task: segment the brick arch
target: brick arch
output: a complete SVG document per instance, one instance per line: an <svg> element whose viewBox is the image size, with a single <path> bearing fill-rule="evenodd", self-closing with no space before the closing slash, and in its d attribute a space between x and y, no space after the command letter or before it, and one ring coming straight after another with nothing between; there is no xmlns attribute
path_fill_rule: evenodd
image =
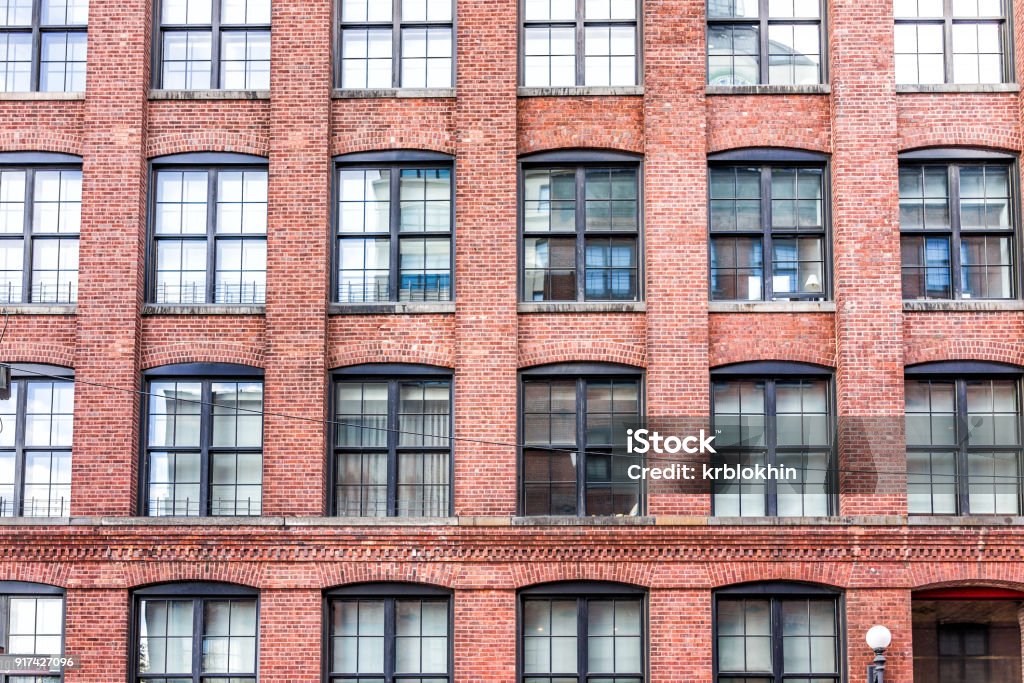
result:
<svg viewBox="0 0 1024 683"><path fill-rule="evenodd" d="M166 155L196 152L225 152L249 154L266 157L269 155L269 136L226 131L208 130L177 133L158 134L149 138L146 151L147 159Z"/></svg>
<svg viewBox="0 0 1024 683"><path fill-rule="evenodd" d="M1024 570L1015 570L1013 579L1005 578L1006 573L1002 572L1000 577L952 578L958 575L962 577L963 571L963 565L959 563L954 563L947 569L944 563L911 563L909 590L916 591L946 588L999 588L1020 591L1024 592Z"/></svg>
<svg viewBox="0 0 1024 683"><path fill-rule="evenodd" d="M646 367L646 350L642 345L598 340L575 339L556 342L526 343L521 345L519 351L518 366L523 368L554 363L577 362L591 362L614 363L642 368Z"/></svg>
<svg viewBox="0 0 1024 683"><path fill-rule="evenodd" d="M755 148L764 149L779 149L817 152L831 154L831 144L827 135L818 131L799 126L777 127L766 122L761 122L749 127L730 128L726 131L709 135L707 154ZM771 145L765 145L764 129L769 126L773 132Z"/></svg>
<svg viewBox="0 0 1024 683"><path fill-rule="evenodd" d="M74 348L68 345L56 344L5 341L0 347L0 358L9 363L36 363L70 368L74 367Z"/></svg>
<svg viewBox="0 0 1024 683"><path fill-rule="evenodd" d="M232 363L262 368L264 364L264 353L262 348L244 345L212 342L204 342L203 344L185 343L162 345L156 348L148 348L143 353L141 361L142 370L170 364L203 362L210 363Z"/></svg>
<svg viewBox="0 0 1024 683"><path fill-rule="evenodd" d="M64 588L69 588L72 565L68 563L46 562L7 562L0 564L0 581L17 581L37 583Z"/></svg>
<svg viewBox="0 0 1024 683"><path fill-rule="evenodd" d="M810 561L815 559L809 554L806 562L713 562L709 568L712 590L739 584L757 582L798 582L811 583L826 587L841 589L849 585L851 568L847 563Z"/></svg>
<svg viewBox="0 0 1024 683"><path fill-rule="evenodd" d="M603 561L601 562L576 562L572 563L556 562L547 563L543 562L516 563L511 569L511 577L515 590L541 584L564 581L603 581L630 585L641 588L651 587L656 581L657 566L649 563Z"/></svg>
<svg viewBox="0 0 1024 683"><path fill-rule="evenodd" d="M8 130L0 135L0 150L7 152L18 151L49 152L57 152L82 156L82 137L78 135L49 131L42 128L31 128L22 130Z"/></svg>
<svg viewBox="0 0 1024 683"><path fill-rule="evenodd" d="M131 590L156 584L193 581L229 583L259 589L263 581L263 563L247 562L194 562L127 562L122 565L124 571L123 575L124 587Z"/></svg>
<svg viewBox="0 0 1024 683"><path fill-rule="evenodd" d="M898 141L898 153L932 147L969 147L1008 152L1019 152L1022 146L1020 136L1010 126L994 126L982 124L974 125L957 124L937 124L915 127L911 133L904 132L900 134Z"/></svg>
<svg viewBox="0 0 1024 683"><path fill-rule="evenodd" d="M331 154L335 156L359 152L372 152L392 150L419 150L437 152L453 155L457 152L454 134L447 133L439 133L426 129L420 129L413 127L395 127L384 130L365 132L352 135L336 135L332 141Z"/></svg>
<svg viewBox="0 0 1024 683"><path fill-rule="evenodd" d="M453 369L455 365L454 349L441 347L442 345L401 340L392 341L381 340L350 344L343 344L335 346L328 351L327 368L332 369L355 365L375 363L395 363L429 365Z"/></svg>
<svg viewBox="0 0 1024 683"><path fill-rule="evenodd" d="M521 155L562 150L577 150L582 149L615 152L624 152L643 155L645 147L645 140L642 129L623 128L612 120L606 121L602 120L591 122L576 122L571 126L559 125L545 126L541 135L531 135L529 131L521 131L517 144L517 152Z"/></svg>
<svg viewBox="0 0 1024 683"><path fill-rule="evenodd" d="M1024 367L1024 343L1010 341L979 344L978 340L958 338L944 338L923 346L913 345L905 349L904 360L905 366L934 362L951 361L983 361L1004 363Z"/></svg>
<svg viewBox="0 0 1024 683"><path fill-rule="evenodd" d="M382 582L400 582L447 588L455 588L459 578L455 565L437 562L426 562L419 564L392 562L329 562L317 564L321 588L334 588L352 584Z"/></svg>
<svg viewBox="0 0 1024 683"><path fill-rule="evenodd" d="M824 349L819 345L809 341L786 339L784 343L776 338L745 338L743 344L729 344L719 343L713 344L709 350L709 364L711 368L745 362L763 361L796 362L809 363L832 368L836 367L836 356L833 348Z"/></svg>

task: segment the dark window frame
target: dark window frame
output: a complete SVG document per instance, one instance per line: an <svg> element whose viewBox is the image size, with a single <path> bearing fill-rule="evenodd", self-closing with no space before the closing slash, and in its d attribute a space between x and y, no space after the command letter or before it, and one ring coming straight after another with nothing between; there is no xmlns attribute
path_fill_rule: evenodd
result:
<svg viewBox="0 0 1024 683"><path fill-rule="evenodd" d="M210 63L211 73L209 90L225 90L221 85L221 60L220 56L222 35L227 32L264 31L271 34L271 23L263 24L222 24L220 20L222 0L211 0L211 24L163 24L162 17L163 0L156 0L153 4L153 17L152 76L154 89L164 89L163 80L164 72L163 52L164 34L174 32L209 32L211 36L211 50Z"/></svg>
<svg viewBox="0 0 1024 683"><path fill-rule="evenodd" d="M334 305L359 308L376 305L387 306L398 303L421 303L415 300L400 300L400 240L404 238L447 238L449 242L449 297L438 301L426 300L425 303L448 303L456 301L457 291L455 255L456 245L456 165L454 157L445 153L420 150L389 150L348 154L336 157L332 161L331 198L331 233L328 245L331 265L329 301ZM340 231L340 174L341 170L389 170L391 175L389 191L389 232L361 232L344 233ZM448 232L401 232L400 172L404 170L448 170L450 174L450 228ZM386 235L389 242L388 299L357 302L340 301L340 244L343 239L383 239Z"/></svg>
<svg viewBox="0 0 1024 683"><path fill-rule="evenodd" d="M360 91L365 88L343 86L343 33L345 29L392 29L392 68L391 87L385 90L398 90L421 89L417 87L403 88L401 84L402 40L402 28L441 28L450 27L452 52L451 86L447 88L424 88L430 90L444 90L455 87L457 71L457 41L458 19L456 0L452 0L452 17L450 22L426 21L417 21L403 22L401 18L401 8L402 0L392 0L392 20L388 22L372 22L368 20L359 22L343 22L342 17L342 0L337 0L333 3L332 18L332 42L334 54L332 61L332 76L335 89ZM368 86L364 89L377 89Z"/></svg>
<svg viewBox="0 0 1024 683"><path fill-rule="evenodd" d="M14 453L15 461L14 499L12 503L12 511L18 514L4 515L5 506L0 500L0 517L22 517L24 512L25 460L27 452L37 450L45 452L59 451L66 452L73 459L74 444L67 446L47 446L29 447L25 446L25 428L27 397L26 384L32 382L65 382L71 384L74 392L74 370L57 366L34 364L11 364L11 382L20 384L17 398ZM70 516L70 496L67 505L68 511L66 517ZM42 515L43 518L54 518L59 516ZM4 683L1 675L0 683ZM63 502L60 509L65 507Z"/></svg>
<svg viewBox="0 0 1024 683"><path fill-rule="evenodd" d="M831 189L831 158L826 154L796 149L753 148L727 151L709 155L708 160L707 206L708 262L708 301L736 302L807 301L832 301L834 297L833 281L834 277L832 239L833 235ZM714 266L710 246L716 237L760 239L762 247L762 274L761 297L757 299L714 299L710 274ZM760 230L713 230L711 222L711 190L710 175L712 169L758 168L760 173ZM822 230L818 231L785 228L776 230L771 225L772 211L771 174L773 169L816 170L821 171L822 185ZM774 237L812 237L819 236L822 244L822 291L816 296L794 292L791 296L775 299L773 286L774 264L772 241Z"/></svg>
<svg viewBox="0 0 1024 683"><path fill-rule="evenodd" d="M211 452L219 449L212 446L212 434L213 410L211 392L211 385L218 381L259 382L262 387L265 412L265 381L263 368L227 363L187 363L158 366L142 372L143 390L141 396L139 437L142 462L139 468L138 507L140 516L188 518L193 517L210 517L212 466ZM177 381L201 384L200 425L200 445L194 448L177 446L169 447L150 447L149 442L149 416L150 388L154 381ZM149 482L151 460L150 450L170 452L200 451L200 498L198 515L150 515ZM259 452L261 456L261 475L263 470L262 462L265 446L265 433L266 425L264 412L263 434L260 447L223 447L234 452ZM262 516L264 483L261 476L261 491L260 512L255 515L231 515L242 518Z"/></svg>
<svg viewBox="0 0 1024 683"><path fill-rule="evenodd" d="M738 363L711 369L710 414L714 423L714 383L721 381L760 381L765 383L765 419L766 445L762 448L731 448L726 452L765 452L765 465L778 465L777 456L779 449L776 436L776 385L778 381L807 380L824 381L826 385L826 407L833 422L837 416L837 394L835 382L835 371L828 367L796 362L756 361L747 363ZM830 455L825 485L829 516L839 515L839 440L834 432L830 432ZM777 480L770 478L765 481L765 514L751 517L778 517ZM799 452L809 450L804 446L786 446L781 449L785 452ZM714 505L715 495L712 486L711 497L711 515L715 515Z"/></svg>
<svg viewBox="0 0 1024 683"><path fill-rule="evenodd" d="M447 381L449 385L448 505L448 517L455 516L455 393L454 370L437 366L393 363L375 363L337 368L330 373L328 410L330 421L327 437L328 454L327 461L327 478L330 516L338 516L337 476L337 455L346 450L357 452L367 450L385 450L380 448L366 449L359 447L338 447L337 439L338 420L336 416L336 387L341 383L386 382L388 386L388 442L386 448L388 461L387 470L387 514L382 519L398 519L398 451L425 451L440 452L445 449L438 447L425 448L412 446L398 447L397 440L399 401L398 390L402 381Z"/></svg>
<svg viewBox="0 0 1024 683"><path fill-rule="evenodd" d="M536 677L543 678L557 676L546 674L525 674L524 669L524 603L532 599L547 600L556 599L577 600L577 671L575 675L579 683L585 683L593 677L608 678L629 677L631 674L589 674L588 661L589 628L588 619L588 605L590 600L634 600L640 603L640 633L641 677L642 683L650 682L650 651L649 593L646 588L626 583L598 581L560 581L523 587L516 592L516 683L522 683L528 678Z"/></svg>
<svg viewBox="0 0 1024 683"><path fill-rule="evenodd" d="M520 157L517 172L517 300L524 303L552 303L550 304L640 302L645 301L645 228L644 161L642 156L626 152L582 149L545 152ZM538 302L526 298L525 240L528 236L543 237L574 237L576 260L576 297L571 300L547 300ZM585 176L587 170L613 170L626 168L636 170L637 198L637 229L633 231L612 230L586 232L586 213ZM587 299L585 295L586 285L586 273L585 246L588 235L595 237L634 237L636 246L636 296L631 300L603 299ZM575 229L571 232L554 231L530 233L525 230L525 170L575 170Z"/></svg>
<svg viewBox="0 0 1024 683"><path fill-rule="evenodd" d="M544 450L545 446L527 446L524 439L525 423L523 410L525 406L525 384L531 380L550 381L561 379L576 381L576 445L571 451L577 453L576 472L576 514L571 517L590 517L586 510L587 479L586 474L586 386L588 381L636 381L638 389L638 421L645 415L646 403L646 369L626 365L606 363L576 363L571 362L538 366L520 370L517 379L517 432L518 436L517 459L517 514L526 517L525 462L525 451L533 448ZM644 516L647 510L647 479L641 479L638 483L638 502L637 517ZM571 450L549 446L548 450L559 451ZM639 464L643 465L643 456L637 456ZM545 516L559 516L549 513Z"/></svg>
<svg viewBox="0 0 1024 683"><path fill-rule="evenodd" d="M259 589L231 583L196 581L185 581L150 585L131 590L129 634L129 683L144 683L152 679L175 678L174 674L140 674L138 657L141 640L139 624L141 616L140 603L144 600L193 600L192 661L192 674L178 674L181 683L201 683L210 678L251 678L255 681L259 680L261 597ZM255 671L251 674L202 673L202 643L204 635L204 602L217 600L254 600L256 615L255 634Z"/></svg>
<svg viewBox="0 0 1024 683"><path fill-rule="evenodd" d="M1003 49L1001 83L1015 83L1015 59L1014 32L1012 26L1013 12L1008 12L1007 1L1000 0L1002 12L998 17L956 17L953 11L953 0L943 0L943 13L941 17L904 17L894 16L894 26L903 25L938 25L943 27L943 84L954 84L953 49L953 24L975 25L999 23ZM906 84L912 87L916 84Z"/></svg>
<svg viewBox="0 0 1024 683"><path fill-rule="evenodd" d="M322 680L326 683L332 683L339 679L346 680L364 677L376 680L382 677L369 674L332 673L333 659L333 642L331 618L331 607L336 601L383 600L385 604L384 658L386 671L383 677L385 683L398 683L405 678L419 678L420 674L405 674L395 675L395 602L402 599L446 602L448 617L448 650L447 654L448 672L446 677L450 683L454 678L454 592L450 589L430 584L420 584L404 582L376 582L345 585L324 590L322 605Z"/></svg>
<svg viewBox="0 0 1024 683"><path fill-rule="evenodd" d="M636 0L635 18L631 20L586 20L585 15L585 0L575 0L576 4L575 20L525 20L525 0L518 0L518 46L517 55L518 77L517 82L520 87L530 87L525 85L526 68L525 63L526 28L575 28L575 86L546 86L556 88L563 87L578 88L601 87L642 87L644 80L643 0ZM634 56L635 62L634 84L628 86L590 86L585 83L585 29L589 26L632 26L635 30Z"/></svg>
<svg viewBox="0 0 1024 683"><path fill-rule="evenodd" d="M972 380L1010 380L1014 382L1018 406L1024 416L1024 369L1005 364L979 361L953 361L922 364L905 368L905 381L925 381L934 380L954 383L954 419L957 431L955 444L950 446L906 445L906 452L919 452L950 451L954 453L955 467L956 507L955 516L971 516L969 501L970 479L968 465L968 455L972 450L1017 453L1018 472L1024 465L1024 417L1018 418L1018 446L981 445L972 448L968 443L968 410L966 394L966 383ZM1024 508L1024 485L1019 477L1017 481L1018 515ZM912 516L950 516L945 513L912 512Z"/></svg>
<svg viewBox="0 0 1024 683"><path fill-rule="evenodd" d="M949 228L920 228L904 229L901 223L899 227L900 237L946 237L949 243L950 298L940 298L904 299L908 301L1012 301L1021 299L1024 250L1020 236L1022 221L1020 208L1017 204L1021 195L1018 160L1015 155L988 150L976 150L969 148L934 148L899 154L899 169L909 168L946 167L947 177L947 210L949 214ZM978 297L962 298L964 288L961 267L961 242L962 234L960 200L960 170L964 167L982 167L986 166L1006 167L1008 172L1010 228L1006 229L980 228L966 230L968 236L1000 236L1009 237L1011 244L1011 294L1008 298L986 299Z"/></svg>
<svg viewBox="0 0 1024 683"><path fill-rule="evenodd" d="M262 171L267 173L269 188L269 159L249 154L200 152L171 155L149 159L149 189L147 203L145 301L151 305L198 306L222 305L216 303L216 246L218 240L237 241L262 239L269 248L269 207L268 212L268 230L262 236L244 233L217 235L217 179L220 172L225 171L233 172ZM207 173L206 234L184 234L157 236L156 229L157 195L157 177L161 171L184 172L203 172ZM160 240L204 242L206 246L206 278L204 290L204 303L162 303L157 301L158 254L157 245ZM266 293L264 290L264 301L252 305L265 306Z"/></svg>
<svg viewBox="0 0 1024 683"><path fill-rule="evenodd" d="M42 7L44 0L32 0L32 25L22 26L5 25L0 32L4 34L32 34L30 86L29 91L20 91L14 90L6 92L85 92L64 90L54 91L40 91L42 64L42 35L49 33L61 33L68 34L75 33L88 34L88 17L86 24L42 24Z"/></svg>
<svg viewBox="0 0 1024 683"><path fill-rule="evenodd" d="M733 674L722 674L719 669L718 642L718 606L720 598L749 598L770 600L771 621L772 658L775 671L770 683L785 683L786 678L801 678L801 674L782 674L782 627L780 602L788 598L799 599L834 599L836 620L836 647L837 673L830 675L838 683L849 681L846 653L847 628L845 610L845 592L839 589L824 585L805 582L765 581L724 586L712 590L712 624L711 637L712 659L712 682L717 683L720 676ZM742 677L761 679L764 675L737 673ZM829 677L816 675L803 678Z"/></svg>
<svg viewBox="0 0 1024 683"><path fill-rule="evenodd" d="M769 77L768 27L773 24L796 25L819 25L819 82L815 85L826 85L830 83L829 54L828 0L819 0L819 19L780 18L769 20L769 0L758 0L759 6L758 17L752 18L727 17L712 18L707 10L707 0L705 4L706 17L705 26L705 45L710 46L709 37L710 29L714 26L738 26L756 27L758 31L758 82L754 87L767 85L788 88L812 87L786 84L770 84ZM706 46L705 53L705 73L710 77L710 50ZM748 86L722 86L726 87L750 87Z"/></svg>
<svg viewBox="0 0 1024 683"><path fill-rule="evenodd" d="M31 653L35 654L50 654L63 655L66 649L67 633L67 609L66 592L64 588L47 584L18 581L0 581L0 644L4 644L5 652L8 637L7 628L9 621L9 598L14 597L37 598L53 598L58 597L62 600L61 621L61 632L62 652L56 653ZM65 680L62 671L48 672L41 670L37 673L20 672L0 673L0 683L8 683L11 679L21 676L51 678L61 681Z"/></svg>
<svg viewBox="0 0 1024 683"><path fill-rule="evenodd" d="M942 668L955 667L960 673L959 680L968 680L966 669L968 662L974 659L980 659L985 671L985 681L991 674L991 663L988 657L991 651L991 636L988 624L970 623L940 623L936 625L937 635L936 660ZM969 633L981 633L984 641L985 651L983 655L969 655L965 653L964 640ZM943 633L955 635L961 646L961 653L957 655L951 655L942 653Z"/></svg>

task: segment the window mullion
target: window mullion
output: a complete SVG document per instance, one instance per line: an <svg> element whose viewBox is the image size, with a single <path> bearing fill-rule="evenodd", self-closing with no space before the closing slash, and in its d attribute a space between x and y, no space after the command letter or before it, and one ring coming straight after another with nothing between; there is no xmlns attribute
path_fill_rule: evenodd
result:
<svg viewBox="0 0 1024 683"><path fill-rule="evenodd" d="M384 640L384 675L386 683L392 683L394 679L396 667L397 638L396 631L396 622L397 600L394 598L387 598L384 602L384 631L385 635Z"/></svg>
<svg viewBox="0 0 1024 683"><path fill-rule="evenodd" d="M400 269L401 212L400 185L401 168L393 165L389 170L390 185L389 190L389 262L388 285L388 301L399 301Z"/></svg>
<svg viewBox="0 0 1024 683"><path fill-rule="evenodd" d="M769 84L768 54L769 0L759 0L759 34L758 38L759 48L759 83L764 84Z"/></svg>
<svg viewBox="0 0 1024 683"><path fill-rule="evenodd" d="M772 379L765 382L766 419L766 464L773 465L776 461L777 439L777 414L776 391L776 380ZM768 478L766 482L766 515L771 516L777 516L778 505L777 498L777 486L774 478Z"/></svg>
<svg viewBox="0 0 1024 683"><path fill-rule="evenodd" d="M34 213L33 199L36 169L32 168L25 168L25 190L23 219L22 290L17 300L21 303L27 303L31 301L32 242L32 228Z"/></svg>
<svg viewBox="0 0 1024 683"><path fill-rule="evenodd" d="M32 16L32 62L30 68L30 91L39 91L41 78L41 57L42 53L41 38L41 0L37 0L33 2Z"/></svg>
<svg viewBox="0 0 1024 683"><path fill-rule="evenodd" d="M948 172L950 215L950 268L951 298L956 299L962 299L964 285L961 268L961 212L960 189L960 166L951 163Z"/></svg>
<svg viewBox="0 0 1024 683"><path fill-rule="evenodd" d="M952 0L943 0L943 43L944 83L954 83L953 66L953 45L952 41L953 11L953 4Z"/></svg>
<svg viewBox="0 0 1024 683"><path fill-rule="evenodd" d="M399 425L398 414L399 382L391 379L388 383L388 407L387 424L388 430L386 434L387 452L387 516L398 516L398 497L397 492L398 470L398 456L397 452L398 434L397 430Z"/></svg>
<svg viewBox="0 0 1024 683"><path fill-rule="evenodd" d="M578 167L575 172L576 209L575 214L576 242L575 247L576 269L576 301L582 301L586 299L585 245L586 237L586 205L585 172L584 167Z"/></svg>
<svg viewBox="0 0 1024 683"><path fill-rule="evenodd" d="M24 512L23 508L24 502L25 459L25 429L28 385L28 381L16 381L18 391L15 421L15 479L14 494L12 502L12 516L22 516Z"/></svg>
<svg viewBox="0 0 1024 683"><path fill-rule="evenodd" d="M207 269L204 299L204 303L214 303L216 299L216 267L217 231L216 219L217 187L219 176L219 169L208 169L207 174L208 191L207 196Z"/></svg>
<svg viewBox="0 0 1024 683"><path fill-rule="evenodd" d="M211 495L210 487L212 464L211 454L212 436L212 418L211 411L212 385L209 380L203 380L201 384L200 425L200 447L201 451L200 464L200 503L199 516L206 516L211 514ZM186 505L186 514L188 513Z"/></svg>
<svg viewBox="0 0 1024 683"><path fill-rule="evenodd" d="M211 23L211 83L213 89L218 89L222 87L220 76L221 69L220 64L221 24L221 4L220 0L212 0Z"/></svg>
<svg viewBox="0 0 1024 683"><path fill-rule="evenodd" d="M966 383L964 379L959 379L954 382L955 394L955 412L957 447L957 467L958 498L959 510L962 515L970 514L968 476L968 416L966 394Z"/></svg>
<svg viewBox="0 0 1024 683"><path fill-rule="evenodd" d="M772 219L771 204L771 168L766 166L760 168L760 214L763 239L762 260L762 269L764 281L762 288L762 300L770 301L774 299L773 275L773 258L772 253L773 247L771 223Z"/></svg>
<svg viewBox="0 0 1024 683"><path fill-rule="evenodd" d="M203 638L203 610L204 600L200 598L193 598L193 605L192 664L192 675L193 683L201 683Z"/></svg>
<svg viewBox="0 0 1024 683"><path fill-rule="evenodd" d="M575 12L576 16L575 49L576 53L575 62L575 82L577 86L582 86L586 85L585 68L585 0L576 0Z"/></svg>
<svg viewBox="0 0 1024 683"><path fill-rule="evenodd" d="M586 453L586 380L579 377L576 381L576 435L577 505L576 516L584 516L586 512L586 469L585 465Z"/></svg>
<svg viewBox="0 0 1024 683"><path fill-rule="evenodd" d="M588 666L589 662L588 653L589 648L588 633L588 598L581 597L577 599L577 668L580 683L585 683L588 679Z"/></svg>
<svg viewBox="0 0 1024 683"><path fill-rule="evenodd" d="M784 656L783 647L781 609L781 601L773 596L770 600L770 626L773 667L773 673L776 683L784 683L784 675L783 658Z"/></svg>

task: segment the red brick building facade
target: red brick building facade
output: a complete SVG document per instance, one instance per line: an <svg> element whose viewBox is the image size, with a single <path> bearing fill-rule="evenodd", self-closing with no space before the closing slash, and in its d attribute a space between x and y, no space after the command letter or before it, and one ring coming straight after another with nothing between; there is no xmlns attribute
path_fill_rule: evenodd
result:
<svg viewBox="0 0 1024 683"><path fill-rule="evenodd" d="M77 305L8 305L0 361L74 369L75 389L70 509L59 518L0 518L0 582L32 582L64 589L64 652L83 655L83 666L63 674L67 683L135 682L134 590L176 582L218 582L253 588L259 595L258 676L260 683L311 683L325 679L325 590L377 581L422 584L451 590L451 679L460 683L521 681L521 590L556 582L614 582L643 590L645 682L710 683L715 680L715 591L759 581L828 587L840 598L838 681L858 681L873 658L863 635L876 622L892 629L887 681L916 681L913 603L935 588L1024 590L1024 535L1019 515L908 516L903 443L872 450L839 440L837 509L824 518L715 518L710 495L653 490L641 517L522 517L520 478L520 371L558 363L618 364L642 373L647 414L706 416L711 408L711 369L758 361L813 364L831 370L837 416L903 419L904 368L923 363L977 361L1024 367L1024 307L1019 300L904 303L901 292L899 154L929 147L1021 153L1023 100L1016 86L909 88L896 85L892 4L875 0L826 0L823 86L707 86L707 20L704 0L643 0L641 17L642 77L633 88L526 89L519 79L520 8L515 0L457 0L453 91L351 92L337 89L337 1L275 0L271 11L270 91L191 92L154 89L155 11L149 0L91 0L85 94L13 93L0 96L0 153L56 153L80 157L82 189ZM334 158L389 149L442 153L454 158L455 236L453 302L363 309L333 303ZM453 384L452 516L409 520L333 516L330 444L332 371L374 364L413 364L450 370ZM642 290L636 302L523 303L520 293L519 158L558 149L627 152L642 160ZM823 301L709 302L708 155L747 148L781 148L821 153L828 159L830 297ZM172 364L248 365L263 372L262 511L257 517L150 517L143 503L145 439L144 373ZM268 171L265 305L155 305L148 295L153 167L161 158L191 153L231 153L263 157ZM1014 2L1006 19L1016 38L1007 63L1024 79L1024 4ZM880 490L859 490L855 472L883 471Z"/></svg>

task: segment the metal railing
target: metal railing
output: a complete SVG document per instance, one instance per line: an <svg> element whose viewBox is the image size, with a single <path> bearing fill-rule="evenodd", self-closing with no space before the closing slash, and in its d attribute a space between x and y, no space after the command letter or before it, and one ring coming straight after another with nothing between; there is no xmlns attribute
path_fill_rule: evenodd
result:
<svg viewBox="0 0 1024 683"><path fill-rule="evenodd" d="M70 517L70 500L65 497L38 499L34 498L23 500L19 507L13 499L0 497L0 517L12 517L16 516L33 517Z"/></svg>
<svg viewBox="0 0 1024 683"><path fill-rule="evenodd" d="M250 283L216 285L213 294L213 303L224 304L264 304L266 299L266 287L263 283L249 282ZM208 303L208 291L206 283L191 283L183 285L174 285L163 283L156 286L155 297L156 303L165 304L199 304Z"/></svg>
<svg viewBox="0 0 1024 683"><path fill-rule="evenodd" d="M165 516L201 516L201 502L187 497L182 499L163 498L149 501L148 510L148 516L158 517ZM229 500L225 499L215 500L210 503L210 516L259 516L262 512L261 499L245 498L246 499Z"/></svg>
<svg viewBox="0 0 1024 683"><path fill-rule="evenodd" d="M386 302L391 300L391 292L388 282L376 282L372 283L340 283L338 287L338 303L363 303ZM428 302L451 301L451 288L448 281L439 281L430 285L410 287L399 287L398 292L398 301Z"/></svg>
<svg viewBox="0 0 1024 683"><path fill-rule="evenodd" d="M26 301L24 294L24 288L20 283L8 282L0 285L0 303L73 303L77 302L78 287L76 283L69 282L61 284L49 284L39 283L32 285L29 291L29 297Z"/></svg>

